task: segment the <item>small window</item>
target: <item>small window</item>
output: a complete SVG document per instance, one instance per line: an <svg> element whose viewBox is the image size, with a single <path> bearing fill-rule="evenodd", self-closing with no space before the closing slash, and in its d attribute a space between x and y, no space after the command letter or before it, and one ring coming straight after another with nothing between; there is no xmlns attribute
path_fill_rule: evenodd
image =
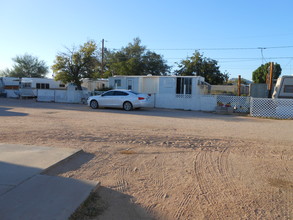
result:
<svg viewBox="0 0 293 220"><path fill-rule="evenodd" d="M31 83L23 83L22 86L22 88L31 88Z"/></svg>
<svg viewBox="0 0 293 220"><path fill-rule="evenodd" d="M41 87L40 83L36 83L36 88L38 89L42 88Z"/></svg>
<svg viewBox="0 0 293 220"><path fill-rule="evenodd" d="M284 93L293 93L293 85L285 85L284 88Z"/></svg>
<svg viewBox="0 0 293 220"><path fill-rule="evenodd" d="M114 80L115 88L116 86L119 87L121 86L121 79L116 79Z"/></svg>
<svg viewBox="0 0 293 220"><path fill-rule="evenodd" d="M50 89L50 88L49 84L46 84L46 89Z"/></svg>
<svg viewBox="0 0 293 220"><path fill-rule="evenodd" d="M60 84L59 87L65 87L65 84Z"/></svg>
<svg viewBox="0 0 293 220"><path fill-rule="evenodd" d="M114 91L110 91L108 92L107 92L101 95L104 96L114 96Z"/></svg>
<svg viewBox="0 0 293 220"><path fill-rule="evenodd" d="M176 89L176 94L191 94L192 92L192 78L184 78L179 77L177 78Z"/></svg>

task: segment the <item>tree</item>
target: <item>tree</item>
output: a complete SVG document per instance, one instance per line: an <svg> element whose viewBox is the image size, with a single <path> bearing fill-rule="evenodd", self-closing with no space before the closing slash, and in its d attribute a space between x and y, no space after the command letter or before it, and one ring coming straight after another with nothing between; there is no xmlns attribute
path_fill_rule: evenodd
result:
<svg viewBox="0 0 293 220"><path fill-rule="evenodd" d="M266 83L266 78L269 73L270 69L270 63L265 63L267 64L263 64L254 71L253 70L252 76L253 82L256 83ZM281 74L282 70L281 66L279 64L275 63L274 65L273 72L273 79L277 79Z"/></svg>
<svg viewBox="0 0 293 220"><path fill-rule="evenodd" d="M145 46L141 46L141 41L139 38L135 38L133 43L129 43L127 47L125 47L118 51L114 52L110 52L108 56L107 68L106 73L109 75L145 75L149 74L156 75L165 75L169 72L170 68L166 63L162 56L154 52L147 50Z"/></svg>
<svg viewBox="0 0 293 220"><path fill-rule="evenodd" d="M211 84L222 84L228 80L228 74L226 73L221 73L217 61L209 58L203 57L204 56L197 51L191 57L181 61L178 65L179 69L175 71L176 75L186 76L190 76L194 75L197 76L201 76L205 78L205 81Z"/></svg>
<svg viewBox="0 0 293 220"><path fill-rule="evenodd" d="M80 46L78 50L74 47L71 49L66 48L67 50L66 52L60 53L56 56L52 69L55 75L55 80L60 80L65 83L69 83L71 82L76 85L78 90L81 90L82 78L95 78L95 74L97 73L98 64L97 53L97 44L93 41L89 41Z"/></svg>
<svg viewBox="0 0 293 220"><path fill-rule="evenodd" d="M14 77L27 77L44 78L48 72L49 69L45 62L46 61L39 60L38 58L28 54L26 54L22 56L16 56L16 57L12 59L15 63L12 68L13 69L6 69L1 71L1 75L5 76Z"/></svg>

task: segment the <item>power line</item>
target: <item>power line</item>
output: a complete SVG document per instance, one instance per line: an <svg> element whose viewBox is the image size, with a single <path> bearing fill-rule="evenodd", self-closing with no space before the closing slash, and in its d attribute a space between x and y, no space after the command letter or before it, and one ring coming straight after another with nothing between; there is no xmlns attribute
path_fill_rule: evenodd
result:
<svg viewBox="0 0 293 220"><path fill-rule="evenodd" d="M158 48L148 49L150 50L154 50L169 51L173 50L178 51L188 51L205 50L256 50L273 49L278 49L293 48L293 46L275 46L273 47L257 47L237 48ZM119 50L121 49L114 48L110 48L108 49L115 50Z"/></svg>
<svg viewBox="0 0 293 220"><path fill-rule="evenodd" d="M273 49L280 49L289 48L293 48L293 46L276 46L272 47L256 47L240 48L168 48L162 49L164 48L150 49L153 50L164 50L168 51L172 50L181 51L189 51L194 50L192 51L199 50L256 50Z"/></svg>

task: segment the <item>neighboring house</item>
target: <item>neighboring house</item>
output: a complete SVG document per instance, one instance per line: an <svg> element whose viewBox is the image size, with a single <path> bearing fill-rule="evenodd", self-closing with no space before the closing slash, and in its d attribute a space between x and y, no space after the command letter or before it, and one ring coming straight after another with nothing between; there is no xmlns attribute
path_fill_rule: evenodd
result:
<svg viewBox="0 0 293 220"><path fill-rule="evenodd" d="M220 95L237 95L238 93L238 85L236 84L232 85L211 85L211 94ZM249 85L241 84L240 91L241 95L246 95L246 97L249 93Z"/></svg>
<svg viewBox="0 0 293 220"><path fill-rule="evenodd" d="M93 92L91 91L103 90L107 88L109 88L109 80L107 79L90 79L86 78L81 81L83 81L82 83L82 87L87 88L89 92L90 91Z"/></svg>
<svg viewBox="0 0 293 220"><path fill-rule="evenodd" d="M54 79L38 78L28 78L6 77L1 77L0 80L0 93L4 96L9 98L30 97L36 97L37 95L38 90L49 89L66 89L64 84L59 81L55 81Z"/></svg>
<svg viewBox="0 0 293 220"><path fill-rule="evenodd" d="M66 89L64 84L60 81L55 81L54 79L40 78L21 78L21 80L19 90L19 96L22 97L37 97L38 95L38 90L51 89Z"/></svg>
<svg viewBox="0 0 293 220"><path fill-rule="evenodd" d="M15 77L1 77L0 80L0 90L1 96L13 98L15 98L19 97L19 89L20 79Z"/></svg>

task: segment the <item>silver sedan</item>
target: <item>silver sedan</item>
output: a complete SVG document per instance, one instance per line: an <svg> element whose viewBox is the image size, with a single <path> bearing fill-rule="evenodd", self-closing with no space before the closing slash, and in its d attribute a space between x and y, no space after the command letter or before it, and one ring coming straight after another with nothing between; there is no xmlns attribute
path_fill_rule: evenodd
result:
<svg viewBox="0 0 293 220"><path fill-rule="evenodd" d="M128 90L120 90L114 89L116 90L111 90L103 93L103 94L95 96L90 96L87 101L88 106L89 106L94 109L101 107L119 108L123 108L124 110L129 111L135 109L135 108L148 107L150 103L150 95L138 93Z"/></svg>

